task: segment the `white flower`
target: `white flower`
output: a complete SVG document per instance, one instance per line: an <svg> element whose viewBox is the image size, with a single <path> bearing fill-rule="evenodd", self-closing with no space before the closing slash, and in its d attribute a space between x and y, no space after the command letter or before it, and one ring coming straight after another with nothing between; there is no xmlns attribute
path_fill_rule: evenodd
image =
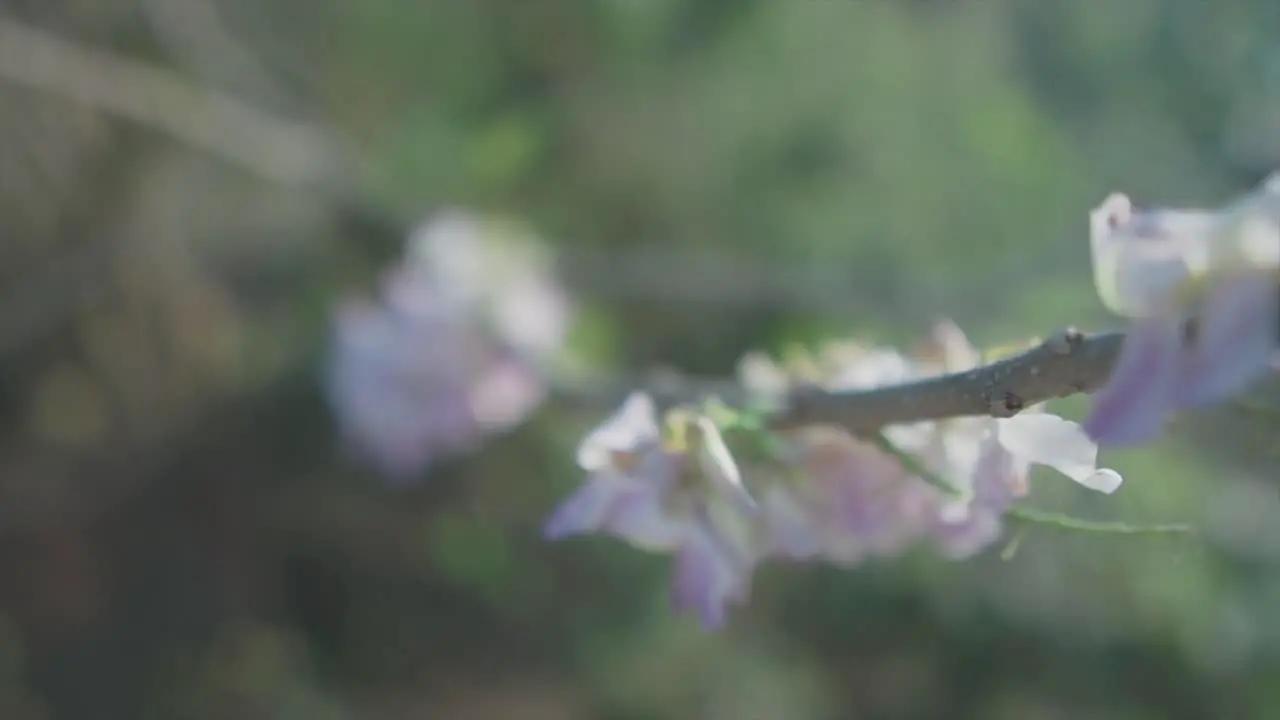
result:
<svg viewBox="0 0 1280 720"><path fill-rule="evenodd" d="M1260 189L1220 211L1156 209L1135 211L1126 195L1114 193L1090 213L1090 234L1095 282L1102 301L1112 311L1135 319L1107 385L1096 394L1094 407L1084 426L1091 437L1115 446L1152 440L1162 431L1166 418L1175 412L1217 402L1242 390L1274 366L1280 322L1280 298L1277 294L1277 273L1280 269L1280 176L1272 176ZM1194 335L1185 334L1182 322L1188 314L1198 314Z"/></svg>
<svg viewBox="0 0 1280 720"><path fill-rule="evenodd" d="M727 606L747 598L751 574L758 556L759 529L754 502L743 486L740 473L714 425L702 416L687 417L688 448L664 447L652 398L635 392L611 418L587 435L577 451L578 464L589 474L585 482L555 510L543 531L551 540L588 532L607 532L645 550L674 553L675 565L672 582L672 600L679 610L694 613L709 630L725 622Z"/></svg>

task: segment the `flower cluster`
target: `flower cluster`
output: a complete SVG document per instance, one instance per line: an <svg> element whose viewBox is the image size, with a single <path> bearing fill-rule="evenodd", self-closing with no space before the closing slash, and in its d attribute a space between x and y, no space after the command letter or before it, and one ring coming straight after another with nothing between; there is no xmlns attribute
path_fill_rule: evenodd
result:
<svg viewBox="0 0 1280 720"><path fill-rule="evenodd" d="M923 540L955 558L970 556L999 540L1004 513L1027 491L1030 465L1048 465L1087 487L1109 494L1119 488L1119 474L1096 466L1096 447L1076 424L1033 407L1012 418L962 418L887 427L879 438L861 439L835 427L814 426L773 434L740 420L714 421L716 407L676 407L660 417L653 400L637 392L609 419L585 438L576 455L587 481L555 510L544 531L552 539L593 532L611 534L643 549L675 554L672 600L679 610L696 614L707 629L724 623L728 606L746 601L754 568L765 560L822 561L848 567L872 557L894 555ZM763 406L798 382L818 383L831 390L875 387L973 367L981 358L956 326L943 322L925 353L911 358L887 348L844 345L807 367L782 368L757 355L744 360L741 380ZM731 454L723 436L743 427L739 452Z"/></svg>
<svg viewBox="0 0 1280 720"><path fill-rule="evenodd" d="M1117 472L1096 466L1098 444L1127 445L1155 439L1169 416L1238 394L1277 363L1280 346L1280 173L1254 193L1220 210L1136 209L1126 195L1114 193L1090 213L1090 237L1096 287L1106 308L1131 320L1120 357L1083 425L1070 422L1035 404L1012 417L958 417L887 426L874 435L858 436L829 424L768 430L770 413L801 385L845 393L908 383L945 374L962 382L983 358L954 323L939 322L925 344L912 353L854 343L830 345L821 356L780 364L758 354L743 358L738 379L747 396L738 411L715 403L659 408L651 397L638 391L581 442L576 458L587 479L551 514L544 531L551 540L593 532L612 535L640 548L674 555L672 602L711 629L725 623L730 606L747 601L755 568L768 561L827 562L844 568L926 543L950 558L966 558L998 542L1007 516L1039 517L1014 503L1027 494L1031 466L1049 466L1088 489L1112 494L1122 482ZM326 388L347 443L393 478L407 479L441 456L469 449L491 433L522 421L544 399L547 366L564 341L569 311L535 239L509 225L445 210L415 231L402 263L386 274L377 299L346 302L337 313Z"/></svg>
<svg viewBox="0 0 1280 720"><path fill-rule="evenodd" d="M404 482L441 456L471 449L479 440L524 419L544 399L544 372L549 358L561 345L567 328L568 303L552 279L548 260L537 240L513 225L448 209L428 219L410 237L404 261L386 274L376 300L347 300L336 313L326 386L340 429L351 448L390 477Z"/></svg>
<svg viewBox="0 0 1280 720"><path fill-rule="evenodd" d="M1121 355L1106 386L1096 394L1092 411L1083 426L1098 443L1113 445L1136 444L1156 439L1171 414L1212 404L1239 393L1274 366L1280 341L1280 295L1276 292L1280 269L1280 175L1274 175L1253 193L1219 211L1180 209L1137 209L1126 195L1114 193L1090 213L1090 234L1095 283L1105 305L1115 313L1132 318Z"/></svg>

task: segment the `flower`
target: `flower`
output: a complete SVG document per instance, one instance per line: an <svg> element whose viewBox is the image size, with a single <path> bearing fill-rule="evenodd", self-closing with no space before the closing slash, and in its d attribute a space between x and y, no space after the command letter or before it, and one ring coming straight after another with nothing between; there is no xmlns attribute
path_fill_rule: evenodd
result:
<svg viewBox="0 0 1280 720"><path fill-rule="evenodd" d="M438 308L389 302L348 301L338 310L326 389L341 431L348 445L392 479L407 478L443 452L469 446L474 437L467 367L484 352L479 340Z"/></svg>
<svg viewBox="0 0 1280 720"><path fill-rule="evenodd" d="M1078 424L1048 413L1040 403L1011 418L971 417L884 427L885 440L902 454L913 458L919 468L904 467L901 459L836 427L807 427L787 435L796 471L758 492L772 525L769 535L773 554L794 559L821 558L844 565L855 564L868 556L898 553L917 538L932 537L946 554L960 557L973 554L997 539L1002 529L1001 518L1016 498L1026 495L1031 465L1050 466L1088 489L1112 494L1122 482L1115 471L1097 467L1097 446ZM941 320L915 358L908 358L890 349L843 344L838 353L844 364L829 363L827 371L833 379L824 385L830 390L871 388L935 374L967 371L979 364L981 355L956 324ZM739 367L745 386L778 395L786 373L753 354ZM950 486L954 493L939 489L919 474Z"/></svg>
<svg viewBox="0 0 1280 720"><path fill-rule="evenodd" d="M1090 213L1090 237L1095 283L1103 303L1113 312L1133 318L1121 354L1106 385L1094 395L1094 407L1083 425L1091 438L1110 445L1128 445L1154 440L1171 414L1216 403L1243 390L1273 367L1280 333L1280 296L1277 292L1277 273L1280 263L1280 177L1272 176L1258 191L1218 212L1176 209L1135 210L1127 196L1115 192ZM1193 313L1197 318L1188 324L1185 318Z"/></svg>
<svg viewBox="0 0 1280 720"><path fill-rule="evenodd" d="M487 436L518 424L540 405L545 395L542 372L564 337L567 303L551 280L545 258L529 237L515 234L459 210L445 210L422 224L410 238L405 261L388 271L375 300L346 300L335 314L325 388L343 439L356 453L394 481L405 482L440 458L474 449Z"/></svg>
<svg viewBox="0 0 1280 720"><path fill-rule="evenodd" d="M940 420L926 447L918 450L925 464L958 488L959 497L939 496L939 505L931 534L944 553L956 557L968 557L1000 537L1002 517L1016 499L1027 495L1031 465L1049 466L1088 489L1110 494L1118 490L1123 478L1111 469L1097 467L1097 446L1087 435L1081 425L1046 412L1045 403L1039 403L1010 418L971 417ZM926 365L940 372L963 372L978 365L982 356L958 326L946 320L936 323L929 343L922 352Z"/></svg>
<svg viewBox="0 0 1280 720"><path fill-rule="evenodd" d="M613 535L641 548L676 555L671 594L678 610L695 613L709 630L724 624L728 606L747 601L754 568L767 560L825 562L848 568L872 558L897 555L918 542L930 540L951 558L968 557L999 539L1003 517L1015 499L1026 494L1030 467L1037 464L1050 466L1088 488L1111 494L1122 482L1114 471L1096 466L1097 447L1078 425L1034 407L1013 418L967 418L889 426L880 439L859 438L838 427L814 425L769 435L758 429L757 448L769 451L733 458L709 415L684 407L668 412L661 426L652 399L637 392L579 445L577 460L588 479L553 511L544 532L552 540L593 531ZM940 372L960 372L977 364L979 355L958 327L946 322L935 328L934 343L914 359L889 349L845 342L812 364L801 357L785 368L754 352L741 360L739 374L754 407L773 408L801 378L833 390L876 387ZM739 415L733 425L740 429L760 427Z"/></svg>
<svg viewBox="0 0 1280 720"><path fill-rule="evenodd" d="M926 482L907 473L898 461L875 446L837 427L808 426L780 434L782 450L772 466L754 468L765 530L765 555L791 560L823 560L849 568L870 557L895 555L920 538L924 525L922 511L935 491ZM774 408L798 382L816 383L828 390L871 388L909 380L919 374L915 362L892 349L850 342L828 344L815 363L797 356L789 367L779 366L761 353L748 353L739 363L738 376L747 392L760 407ZM930 423L888 429L902 440L927 428Z"/></svg>
<svg viewBox="0 0 1280 720"><path fill-rule="evenodd" d="M458 209L446 209L418 227L409 239L407 253L410 264L420 268L442 295L459 306L468 308L505 344L524 354L537 358L557 351L564 341L571 313L569 300L555 281L551 257L542 241L517 223L491 218L481 218Z"/></svg>
<svg viewBox="0 0 1280 720"><path fill-rule="evenodd" d="M695 614L706 629L716 629L725 622L727 606L748 599L750 578L759 554L755 504L741 484L740 473L714 427L705 416L676 413L674 428L686 437L684 443L663 441L653 401L647 394L633 393L618 411L584 439L577 452L578 465L588 473L586 481L555 510L545 525L544 534L553 540L590 532L607 533L645 550L675 554L672 588L672 602L678 610Z"/></svg>
<svg viewBox="0 0 1280 720"><path fill-rule="evenodd" d="M970 499L963 509L953 504L941 507L934 535L942 549L953 556L969 556L999 538L1001 516L1011 507L1014 500L1027 494L1030 469L1034 464L1050 467L1088 489L1107 494L1115 492L1122 483L1122 477L1113 470L1096 466L1097 446L1087 435L1081 425L1033 407L1012 418L963 419L966 429L952 429L950 437L964 449L953 458L953 467L966 468L952 476L969 481L961 488ZM964 433L972 434L968 440L961 440Z"/></svg>
<svg viewBox="0 0 1280 720"><path fill-rule="evenodd" d="M768 536L767 554L791 560L821 559L848 568L870 557L882 557L900 553L923 535L929 504L936 490L906 471L898 461L871 444L833 427L810 427L791 432L787 438L794 457L793 472L779 475L760 492Z"/></svg>

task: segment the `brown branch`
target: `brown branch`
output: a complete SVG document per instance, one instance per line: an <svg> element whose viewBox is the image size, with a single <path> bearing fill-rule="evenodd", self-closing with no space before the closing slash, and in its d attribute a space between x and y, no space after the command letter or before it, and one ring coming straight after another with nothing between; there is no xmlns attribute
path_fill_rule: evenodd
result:
<svg viewBox="0 0 1280 720"><path fill-rule="evenodd" d="M158 130L270 180L294 186L322 186L340 179L344 164L331 137L321 129L305 123L278 118L240 100L188 82L175 73L99 49L84 47L40 30L9 19L0 19L0 79L75 101Z"/></svg>
<svg viewBox="0 0 1280 720"><path fill-rule="evenodd" d="M1123 345L1124 333L1117 331L1086 335L1067 327L1029 350L967 371L935 376L900 384L865 389L832 391L811 386L793 391L787 405L769 418L769 425L777 431L818 424L841 426L853 433L865 435L891 425L966 416L1011 417L1026 408L1051 399L1097 390L1106 382ZM667 369L637 375L594 377L578 372L552 383L557 401L563 405L596 411L603 404L618 404L632 391L640 390L651 395L660 408L717 398L731 405L743 405L749 400L742 386L732 379L690 376Z"/></svg>
<svg viewBox="0 0 1280 720"><path fill-rule="evenodd" d="M891 425L966 416L1011 417L1026 408L1048 400L1097 390L1107 381L1124 342L1124 332L1115 331L1086 335L1067 327L1027 351L966 371L934 376L900 384L853 390L828 390L810 385L793 391L786 406L769 417L769 426L780 431L814 424L839 426L863 436ZM664 368L645 373L601 376L577 372L553 380L553 393L561 405L595 411L605 404L618 404L633 390L647 392L660 409L714 398L739 407L750 400L741 384L731 378L693 376Z"/></svg>
<svg viewBox="0 0 1280 720"><path fill-rule="evenodd" d="M967 371L943 375L897 385L862 390L830 391L810 388L794 393L788 407L770 420L773 428L782 429L814 424L835 424L855 433L868 433L889 425L964 416L1009 417L1039 402L1098 389L1107 381L1122 346L1124 333L1110 332L1086 336L1072 328L1061 331L1026 352Z"/></svg>

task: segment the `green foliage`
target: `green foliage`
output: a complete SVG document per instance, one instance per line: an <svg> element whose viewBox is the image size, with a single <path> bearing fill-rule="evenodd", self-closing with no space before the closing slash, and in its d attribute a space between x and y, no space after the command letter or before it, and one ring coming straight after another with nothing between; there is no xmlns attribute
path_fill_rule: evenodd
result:
<svg viewBox="0 0 1280 720"><path fill-rule="evenodd" d="M1089 207L1114 187L1189 193L1212 187L1231 168L1202 166L1229 129L1192 107L1202 86L1159 70L1172 62L1217 76L1223 61L1162 40L1159 28L1174 19L1180 3L1142 2L1121 8L1090 3L1032 6L1010 2L944 4L799 2L695 3L603 1L565 21L565 2L547 2L540 14L567 22L564 35L523 33L500 19L512 3L425 4L397 15L387 1L353 11L361 20L346 32L347 57L382 63L370 88L333 90L333 97L371 96L378 111L340 111L365 136L376 137L375 188L392 201L484 199L551 222L564 252L645 244L721 252L812 281L796 292L826 309L711 310L665 304L661 293L590 301L576 342L594 357L624 363L647 362L646 347L677 366L730 368L747 343L777 351L782 343L864 333L906 343L934 316L949 315L994 347L1064 327L1106 322L1089 283L1084 216ZM594 597L577 631L570 616L563 632L590 633L581 679L617 717L704 717L717 687L713 669L774 659L747 638L794 626L797 617L822 607L824 641L788 651L826 668L804 677L820 696L838 692L844 676L829 646L853 653L871 627L915 650L903 661L888 653L861 658L861 673L918 673L953 698L948 717L1017 717L1076 705L1069 687L1097 678L1089 654L1064 664L1060 681L1025 687L1026 670L988 676L975 688L961 688L960 657L1025 632L1048 655L1090 637L1160 645L1171 659L1164 678L1189 677L1211 647L1217 607L1247 582L1245 575L1224 573L1210 527L1205 542L1076 537L1032 528L1007 563L906 561L901 572L823 570L825 583L801 578L802 568L770 570L749 615L722 640L699 639L685 621L667 616L661 561L628 557L607 539L583 540L595 551L547 550L574 567L552 595ZM1110 521L1205 520L1203 509L1217 491L1196 463L1163 445L1109 459L1130 478L1118 496L1099 501L1037 477L1034 504ZM515 571L493 530L445 519L432 532L442 570L490 594L498 576ZM1098 717L1162 717L1160 697L1120 687L1090 706ZM510 478L546 487L541 503L526 509L532 524L563 494L575 472L567 461L542 475ZM759 435L749 414L721 417L732 443L751 452ZM859 599L878 592L924 601L896 614ZM608 579L647 599L637 606L585 586ZM1254 37L1249 14L1223 10L1217 21ZM879 699L855 693L844 701L876 715ZM937 645L910 639L921 622L937 628ZM800 704L772 716L807 717ZM566 458L574 435L557 429ZM771 602L791 583L788 603ZM1089 652L1106 658L1106 640Z"/></svg>
<svg viewBox="0 0 1280 720"><path fill-rule="evenodd" d="M810 0L369 0L307 4L280 1L273 42L320 48L306 55L305 84L362 161L359 183L374 204L413 214L438 205L475 204L529 218L569 258L590 249L606 260L571 281L584 295L570 344L590 363L633 371L654 362L728 374L743 351L859 335L901 344L920 336L934 317L949 316L992 349L1075 324L1086 329L1106 323L1089 277L1085 212L1113 188L1169 205L1226 190L1275 151L1236 112L1266 105L1274 10L1261 0L1209 3L1188 0L915 2ZM164 671L163 717L345 717L344 702L360 706L350 717L709 718L806 720L831 717L1088 718L1271 717L1276 701L1280 540L1272 456L1252 466L1240 458L1274 451L1274 418L1247 420L1254 431L1199 444L1179 424L1167 442L1103 458L1127 477L1115 497L1100 498L1036 475L1029 505L1133 525L1188 518L1197 538L1119 538L1030 528L1002 563L999 549L961 565L924 555L850 570L772 565L758 578L751 604L722 635L708 637L668 610L665 561L599 536L547 546L537 532L545 516L575 486L574 441L604 415L556 407L472 457L441 464L412 489L389 489L349 465L324 431L279 450L273 426L224 457L192 459L167 481L207 475L252 481L233 488L262 588L245 580L246 608L204 613L231 630L182 638L162 619L137 632L172 656L197 655ZM245 330L254 382L307 353L339 282L322 276L288 286L289 307ZM682 252L704 253L760 272L722 282L736 297L678 292ZM0 717L23 704L20 641L5 622L0 638ZM751 410L717 415L735 449L766 455L772 451ZM673 253L665 273L623 284L625 252L643 246ZM329 562L302 580L287 575L284 558L316 555ZM201 593L171 588L176 616L202 613ZM310 669L322 645L340 656L330 676ZM133 614L112 655L134 645ZM242 628L224 614L267 617ZM358 237L343 252L367 252ZM1083 399L1061 403L1078 416ZM765 285L783 277L786 294Z"/></svg>

